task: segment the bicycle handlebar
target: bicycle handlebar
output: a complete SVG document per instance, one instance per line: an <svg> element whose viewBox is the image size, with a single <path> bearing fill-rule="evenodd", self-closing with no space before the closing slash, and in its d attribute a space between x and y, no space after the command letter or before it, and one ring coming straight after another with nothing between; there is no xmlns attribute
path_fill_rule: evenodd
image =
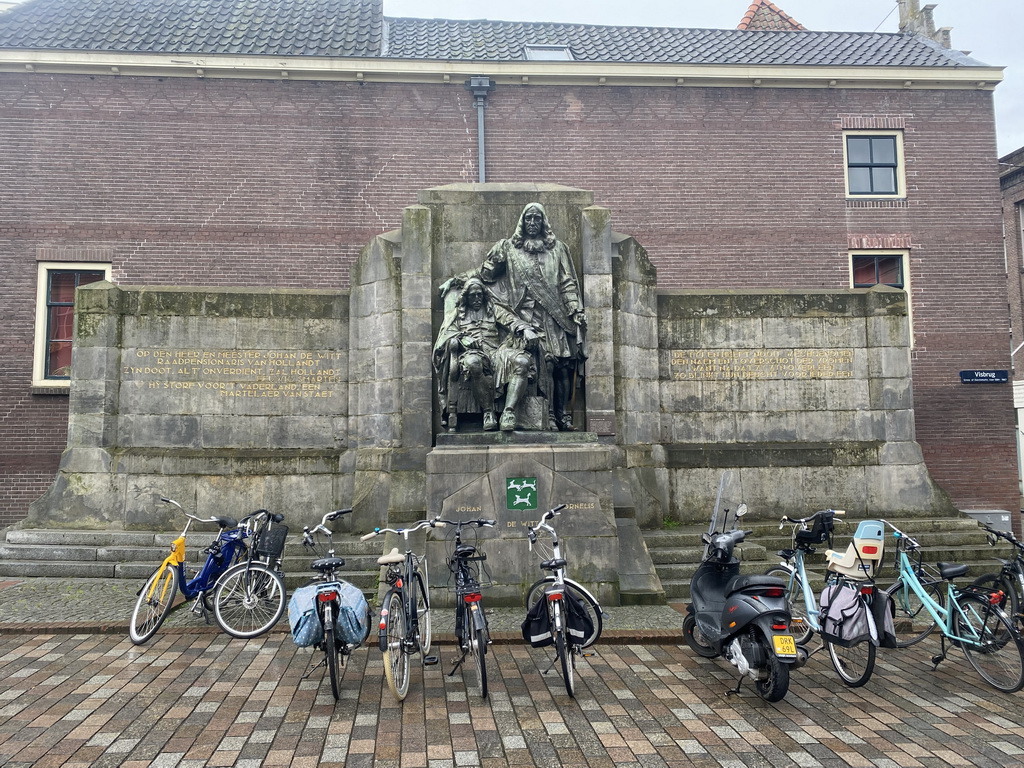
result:
<svg viewBox="0 0 1024 768"><path fill-rule="evenodd" d="M781 530L786 523L801 524L806 524L811 521L826 513L832 513L833 516L845 516L845 510L829 509L824 510L819 510L810 516L803 518L791 518L787 516L783 516L780 522L779 529Z"/></svg>
<svg viewBox="0 0 1024 768"><path fill-rule="evenodd" d="M325 524L353 511L351 507L326 513L322 518L320 523L312 528L304 527L303 532L303 546L310 547L314 546L313 534L322 533L329 537L333 537L333 532L327 528Z"/></svg>
<svg viewBox="0 0 1024 768"><path fill-rule="evenodd" d="M899 529L889 521L883 519L882 522L890 527L894 532L894 537L905 542L905 544L908 549L915 550L920 547L919 543L914 539Z"/></svg>
<svg viewBox="0 0 1024 768"><path fill-rule="evenodd" d="M459 526L472 525L476 525L479 527L494 527L498 521L491 519L479 519L456 521L441 519L439 516L434 519L434 523L440 523L446 525Z"/></svg>
<svg viewBox="0 0 1024 768"><path fill-rule="evenodd" d="M186 517L195 522L202 523L219 523L219 519L216 517L212 517L208 519L202 519L185 510L180 503L172 499L164 497L160 497L161 502L170 504L176 506Z"/></svg>
<svg viewBox="0 0 1024 768"><path fill-rule="evenodd" d="M445 522L436 520L422 520L413 526L408 528L392 529L394 528L376 528L371 532L360 537L360 540L365 541L369 540L383 533L394 533L406 537L410 534L425 527L445 527Z"/></svg>

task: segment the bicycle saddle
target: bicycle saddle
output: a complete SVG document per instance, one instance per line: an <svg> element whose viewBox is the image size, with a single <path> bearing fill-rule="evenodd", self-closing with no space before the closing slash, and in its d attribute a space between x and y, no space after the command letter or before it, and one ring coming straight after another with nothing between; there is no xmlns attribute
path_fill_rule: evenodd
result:
<svg viewBox="0 0 1024 768"><path fill-rule="evenodd" d="M331 571L343 567L345 563L344 558L332 557L328 557L315 560L311 564L311 568L318 571L325 572Z"/></svg>
<svg viewBox="0 0 1024 768"><path fill-rule="evenodd" d="M951 580L964 575L968 572L969 566L965 564L939 562L935 564L938 567L941 577L946 580Z"/></svg>
<svg viewBox="0 0 1024 768"><path fill-rule="evenodd" d="M555 570L566 566L567 562L565 558L559 558L541 562L540 565L541 569L546 570Z"/></svg>
<svg viewBox="0 0 1024 768"><path fill-rule="evenodd" d="M469 545L459 545L454 551L454 557L459 558L463 558L472 556L477 552L476 547Z"/></svg>
<svg viewBox="0 0 1024 768"><path fill-rule="evenodd" d="M216 518L216 521L219 527L223 529L230 528L234 528L238 527L238 522L234 518L226 516L221 516Z"/></svg>
<svg viewBox="0 0 1024 768"><path fill-rule="evenodd" d="M397 547L389 553L378 558L377 563L380 565L385 565L401 563L405 560L404 554L400 553Z"/></svg>

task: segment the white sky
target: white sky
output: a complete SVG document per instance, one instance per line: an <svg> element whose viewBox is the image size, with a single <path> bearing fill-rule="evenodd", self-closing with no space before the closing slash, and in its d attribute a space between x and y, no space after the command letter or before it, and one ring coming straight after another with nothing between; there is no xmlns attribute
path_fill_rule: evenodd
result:
<svg viewBox="0 0 1024 768"><path fill-rule="evenodd" d="M399 17L540 21L633 26L658 26L729 29L737 26L752 0L513 0L384 0L385 15ZM1006 67L1003 82L996 88L995 97L999 156L1024 146L1024 42L1020 36L1024 30L1024 0L921 0L921 6L935 2L934 19L936 28L952 27L952 45L957 49L970 51L973 57L989 65ZM811 31L867 31L898 32L899 14L895 0L773 0L775 5Z"/></svg>

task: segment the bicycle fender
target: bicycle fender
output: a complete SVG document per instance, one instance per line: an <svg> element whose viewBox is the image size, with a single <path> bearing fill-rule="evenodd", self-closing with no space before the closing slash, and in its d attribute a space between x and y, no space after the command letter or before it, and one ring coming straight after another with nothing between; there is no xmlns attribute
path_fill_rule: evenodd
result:
<svg viewBox="0 0 1024 768"><path fill-rule="evenodd" d="M487 627L486 617L482 608L477 603L470 609L472 613L475 628L479 631L485 631Z"/></svg>

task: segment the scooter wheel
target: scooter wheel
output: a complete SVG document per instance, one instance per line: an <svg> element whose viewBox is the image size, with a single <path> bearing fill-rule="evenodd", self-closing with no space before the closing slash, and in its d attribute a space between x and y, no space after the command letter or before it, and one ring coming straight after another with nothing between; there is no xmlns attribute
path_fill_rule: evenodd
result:
<svg viewBox="0 0 1024 768"><path fill-rule="evenodd" d="M682 629L685 641L692 650L699 655L705 658L715 658L720 655L708 642L700 630L697 626L695 618L692 614L688 614L683 620Z"/></svg>

